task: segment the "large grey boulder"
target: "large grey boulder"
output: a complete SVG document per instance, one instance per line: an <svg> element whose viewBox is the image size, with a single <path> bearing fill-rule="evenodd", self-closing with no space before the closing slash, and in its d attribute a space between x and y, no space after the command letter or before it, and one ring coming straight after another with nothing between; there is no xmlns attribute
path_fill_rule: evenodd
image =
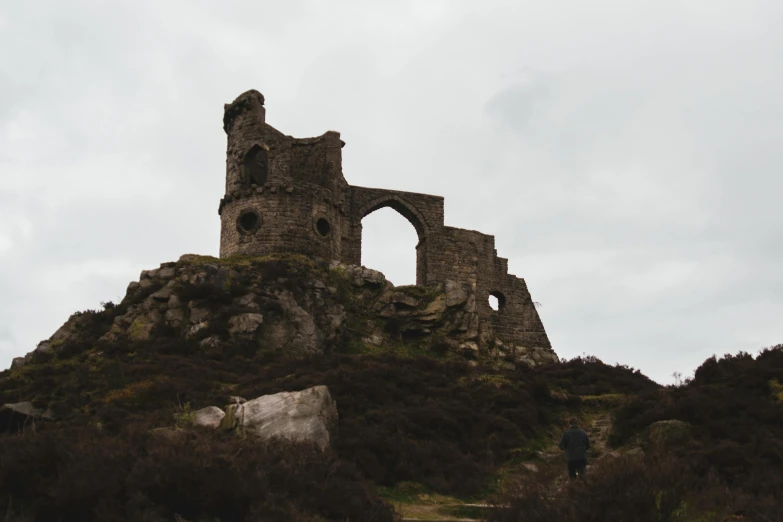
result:
<svg viewBox="0 0 783 522"><path fill-rule="evenodd" d="M277 437L293 440L313 442L322 448L327 447L336 433L338 417L337 407L326 386L321 385L296 392L283 392L271 395L267 395L239 404L232 404L227 407L221 426L228 429L235 429L241 436L255 436L265 440Z"/></svg>

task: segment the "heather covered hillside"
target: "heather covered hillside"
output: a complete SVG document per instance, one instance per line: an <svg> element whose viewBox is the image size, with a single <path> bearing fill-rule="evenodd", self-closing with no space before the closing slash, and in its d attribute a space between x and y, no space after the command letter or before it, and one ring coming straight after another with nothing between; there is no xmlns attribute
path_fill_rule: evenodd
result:
<svg viewBox="0 0 783 522"><path fill-rule="evenodd" d="M769 349L756 358L743 355L705 362L688 385L665 389L630 367L607 365L592 357L561 361L549 349L505 345L473 313L470 290L449 284L420 287L392 287L380 273L359 267L316 264L302 257L283 255L222 260L191 255L142 274L121 302L73 315L59 331L0 375L0 510L8 520L181 520L193 521L296 520L443 520L493 518L501 520L701 520L694 513L722 514L742 510L746 520L754 520L752 509L775 521L781 470L781 349ZM246 400L321 386L328 388L339 415L326 446L282 439L259 440L226 421ZM596 440L587 487L570 488L562 482L563 465L554 446L569 416L577 416ZM688 423L673 446L671 432L662 436L659 421ZM213 425L200 424L197 414L207 408L227 415ZM648 507L634 519L617 498ZM709 500L718 487L728 488L732 495Z"/></svg>
<svg viewBox="0 0 783 522"><path fill-rule="evenodd" d="M495 513L491 519L501 521L597 520L748 521L783 521L783 364L783 345L764 349L755 357L745 353L709 358L697 369L693 378L678 386L642 391L621 402L612 412L613 426L607 441L611 448L639 448L616 458L596 460L587 483L575 488L567 488L557 500L551 497L553 476L537 476L506 495L501 502L507 509Z"/></svg>

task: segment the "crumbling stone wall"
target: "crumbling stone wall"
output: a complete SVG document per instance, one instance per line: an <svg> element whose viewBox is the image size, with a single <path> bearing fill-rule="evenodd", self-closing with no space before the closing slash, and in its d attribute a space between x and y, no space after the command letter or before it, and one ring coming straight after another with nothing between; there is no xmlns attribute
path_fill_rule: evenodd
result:
<svg viewBox="0 0 783 522"><path fill-rule="evenodd" d="M226 194L220 203L221 229L220 257L227 257L238 254L260 255L269 253L288 252L355 265L361 265L362 218L380 208L391 207L407 219L418 233L416 278L418 286L451 281L470 284L477 298L477 312L481 320L491 324L502 342L529 347L552 348L524 280L508 273L508 260L497 256L493 236L474 231L444 226L444 199L439 196L348 185L342 174L341 149L345 145L338 132L329 131L317 138L297 139L283 134L265 122L264 96L252 89L224 107L224 129L228 135L226 185ZM498 298L499 310L493 310L489 304L490 294Z"/></svg>

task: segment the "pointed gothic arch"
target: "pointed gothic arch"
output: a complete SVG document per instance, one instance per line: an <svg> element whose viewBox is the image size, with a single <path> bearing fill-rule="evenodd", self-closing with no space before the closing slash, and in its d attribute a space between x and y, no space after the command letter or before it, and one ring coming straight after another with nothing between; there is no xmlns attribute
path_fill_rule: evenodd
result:
<svg viewBox="0 0 783 522"><path fill-rule="evenodd" d="M360 208L359 213L359 221L376 210L387 207L391 208L403 216L412 224L418 235L419 241L422 241L426 236L428 232L428 227L421 213L417 210L415 206L401 197L395 194L385 194L371 201Z"/></svg>

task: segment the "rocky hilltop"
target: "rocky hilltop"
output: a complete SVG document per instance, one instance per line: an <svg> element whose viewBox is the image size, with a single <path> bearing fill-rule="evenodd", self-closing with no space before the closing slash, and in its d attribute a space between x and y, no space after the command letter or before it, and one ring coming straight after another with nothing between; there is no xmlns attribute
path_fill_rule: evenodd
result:
<svg viewBox="0 0 783 522"><path fill-rule="evenodd" d="M163 333L197 343L207 351L217 351L237 343L263 351L282 351L292 355L371 352L414 347L423 351L434 350L475 361L491 361L511 369L517 364L534 365L558 361L556 354L548 347L507 345L496 337L491 324L481 321L476 311L476 297L470 285L447 281L443 284L395 287L379 272L363 267L333 263L319 266L303 256L234 257L227 260L187 254L176 262L164 263L158 269L142 271L139 281L131 282L121 303L107 307L113 321L98 338L97 342L146 341ZM57 353L62 346L84 337L83 330L94 319L78 312L26 357L14 359L13 366L18 367L38 356Z"/></svg>
<svg viewBox="0 0 783 522"><path fill-rule="evenodd" d="M285 522L437 520L549 521L554 520L783 521L783 426L783 346L705 361L690 381L664 388L630 367L605 364L591 357L560 361L548 347L506 345L476 313L476 296L470 287L456 283L395 287L380 273L357 266L319 263L289 254L221 259L191 255L142 273L119 303L104 303L102 309L75 313L49 338L0 374L0 511L8 521L154 521L199 522L265 520ZM570 418L575 416L592 438L586 483L568 484L557 443Z"/></svg>

